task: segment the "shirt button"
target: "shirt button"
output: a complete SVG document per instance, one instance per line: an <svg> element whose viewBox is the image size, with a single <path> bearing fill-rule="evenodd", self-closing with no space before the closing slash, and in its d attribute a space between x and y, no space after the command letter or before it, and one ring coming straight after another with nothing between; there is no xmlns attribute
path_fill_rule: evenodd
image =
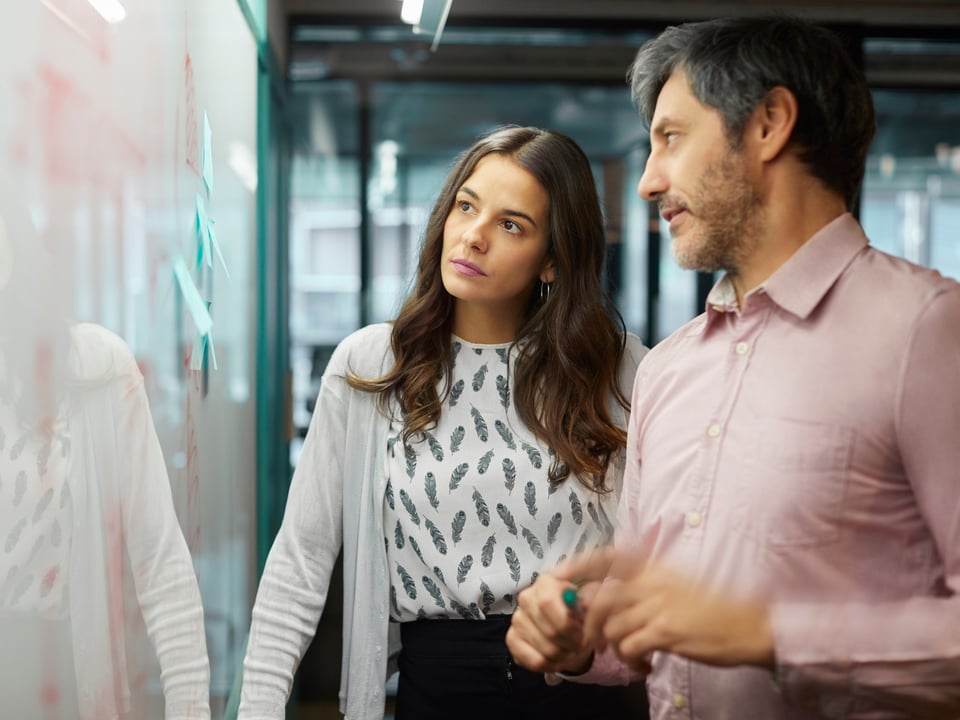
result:
<svg viewBox="0 0 960 720"><path fill-rule="evenodd" d="M686 515L687 524L692 528L696 528L700 526L702 522L702 513L695 511L691 511Z"/></svg>
<svg viewBox="0 0 960 720"><path fill-rule="evenodd" d="M714 423L707 428L707 433L711 438L715 438L719 436L721 431L721 425Z"/></svg>
<svg viewBox="0 0 960 720"><path fill-rule="evenodd" d="M740 342L735 345L735 350L738 355L742 355L746 354L749 349L749 344L745 342Z"/></svg>
<svg viewBox="0 0 960 720"><path fill-rule="evenodd" d="M681 694L677 693L673 695L673 703L676 708L681 709L686 706L686 698Z"/></svg>

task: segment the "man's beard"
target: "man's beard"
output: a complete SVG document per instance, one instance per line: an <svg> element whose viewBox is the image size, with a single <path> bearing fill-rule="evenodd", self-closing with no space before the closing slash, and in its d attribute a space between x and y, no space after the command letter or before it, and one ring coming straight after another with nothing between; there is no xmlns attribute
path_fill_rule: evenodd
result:
<svg viewBox="0 0 960 720"><path fill-rule="evenodd" d="M762 199L745 171L743 163L733 150L728 150L724 156L707 167L700 180L695 193L687 206L696 224L687 231L693 235L682 242L673 241L675 258L681 267L708 272L722 270L735 275L743 262L756 248L762 223L761 209Z"/></svg>

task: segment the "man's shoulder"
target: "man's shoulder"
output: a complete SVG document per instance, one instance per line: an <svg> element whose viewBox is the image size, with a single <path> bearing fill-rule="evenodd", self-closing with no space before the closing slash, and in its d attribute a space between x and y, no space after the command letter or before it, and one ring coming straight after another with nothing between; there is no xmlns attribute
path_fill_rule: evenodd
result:
<svg viewBox="0 0 960 720"><path fill-rule="evenodd" d="M862 272L866 273L874 283L882 286L885 295L891 296L898 301L914 299L921 300L935 294L946 291L957 291L960 287L960 283L953 279L942 275L938 270L916 264L901 257L894 256L871 246L863 253L861 266Z"/></svg>
<svg viewBox="0 0 960 720"><path fill-rule="evenodd" d="M673 356L694 344L702 336L706 326L707 317L705 312L700 314L676 329L653 346L644 358L643 362L644 366L651 365Z"/></svg>

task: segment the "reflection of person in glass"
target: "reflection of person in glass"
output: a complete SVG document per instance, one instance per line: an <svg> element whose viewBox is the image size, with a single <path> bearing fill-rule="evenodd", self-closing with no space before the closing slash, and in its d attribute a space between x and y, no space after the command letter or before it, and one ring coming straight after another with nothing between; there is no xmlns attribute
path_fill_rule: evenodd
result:
<svg viewBox="0 0 960 720"><path fill-rule="evenodd" d="M0 572L0 694L3 718L58 720L108 720L130 716L131 688L138 684L131 630L140 612L160 663L167 719L202 720L209 717L209 672L199 591L188 551L175 515L167 474L138 367L123 340L95 324L68 325L53 259L29 233L29 219L13 225L10 210L0 220ZM125 564L131 573L137 599L131 602L125 589Z"/></svg>
<svg viewBox="0 0 960 720"><path fill-rule="evenodd" d="M546 684L544 676L514 667L503 642L518 592L567 554L607 543L621 477L626 409L625 397L644 349L636 337L627 335L602 290L601 277L606 246L601 211L589 162L578 146L563 135L530 128L505 128L481 139L462 155L448 177L428 222L413 292L392 324L370 325L341 342L327 367L280 531L269 556L254 608L241 694L240 718L282 718L295 669L322 612L334 561L343 546L345 586L341 708L351 720L383 718L388 660L401 642L396 718L566 718L621 717L630 710L623 690Z"/></svg>

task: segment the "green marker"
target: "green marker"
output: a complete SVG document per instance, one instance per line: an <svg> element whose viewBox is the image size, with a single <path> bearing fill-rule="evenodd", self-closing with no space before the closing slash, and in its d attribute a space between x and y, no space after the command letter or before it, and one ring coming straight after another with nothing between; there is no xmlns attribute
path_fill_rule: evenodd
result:
<svg viewBox="0 0 960 720"><path fill-rule="evenodd" d="M562 598L564 603L568 608L573 609L577 608L578 598L578 593L577 588L573 587L565 589L562 594Z"/></svg>

